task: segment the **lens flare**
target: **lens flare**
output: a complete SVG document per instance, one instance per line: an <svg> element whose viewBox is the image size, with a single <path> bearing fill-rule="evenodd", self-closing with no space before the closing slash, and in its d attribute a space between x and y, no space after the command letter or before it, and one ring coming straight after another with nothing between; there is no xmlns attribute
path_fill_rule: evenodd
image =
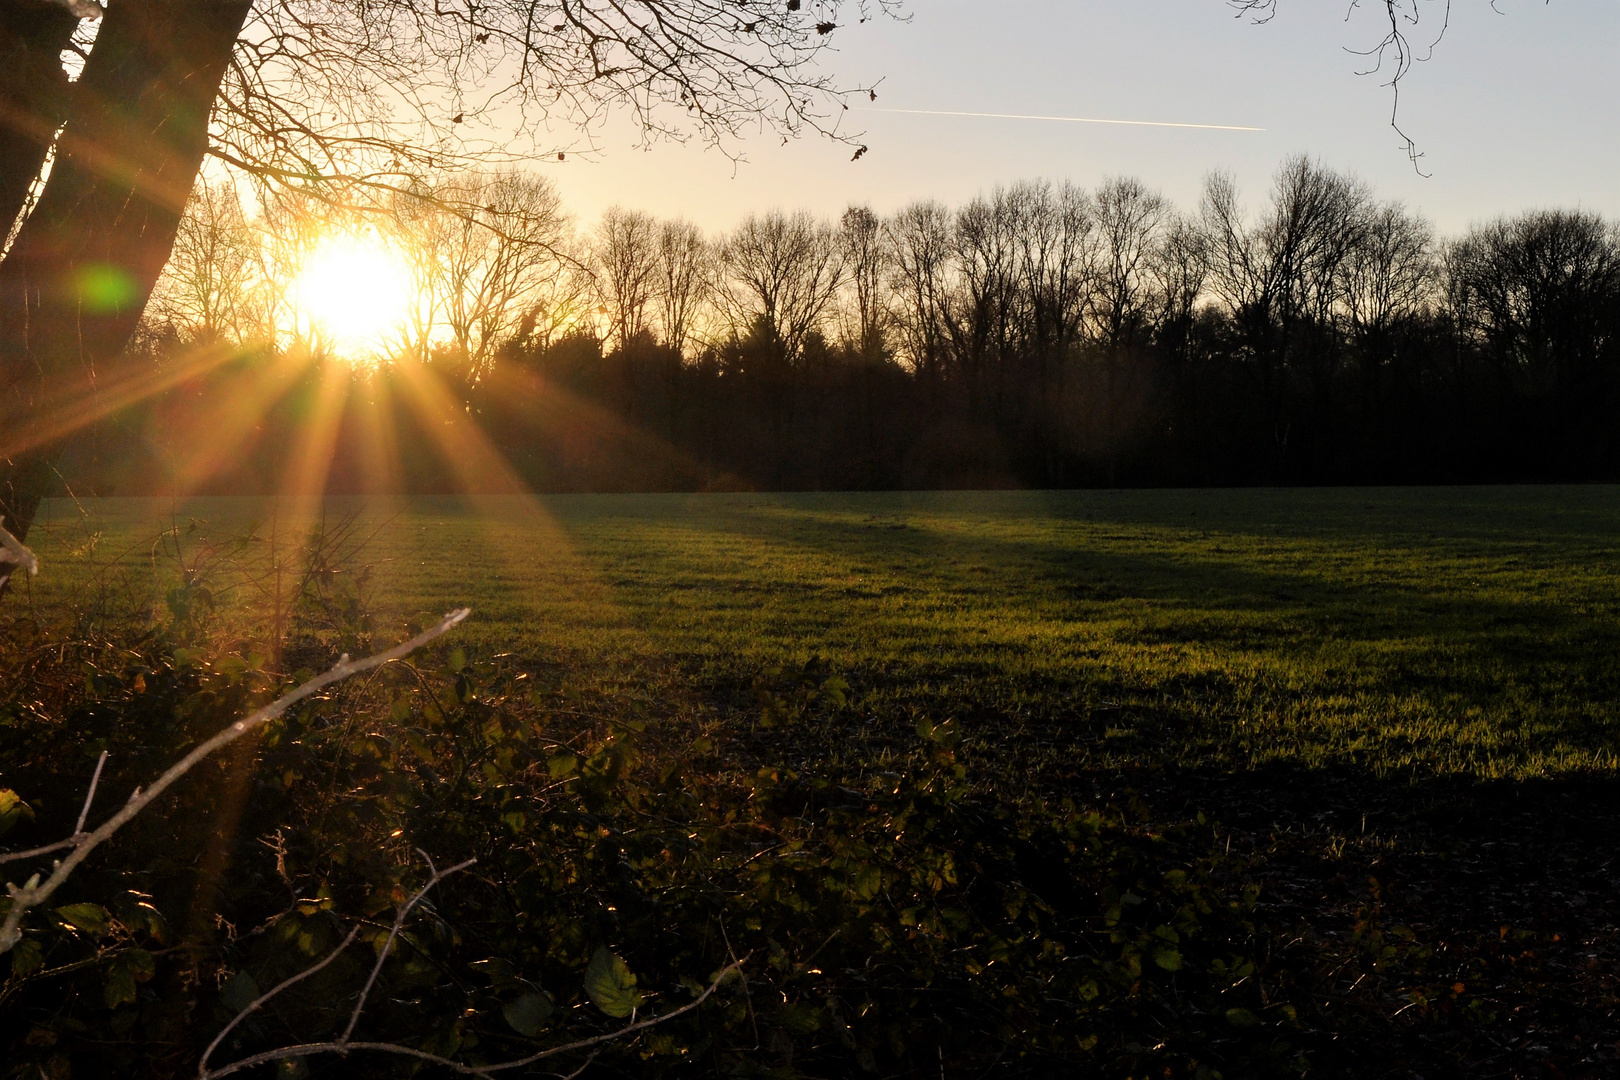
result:
<svg viewBox="0 0 1620 1080"><path fill-rule="evenodd" d="M330 235L315 248L292 284L291 297L297 315L298 331L323 345L336 355L356 363L374 361L386 355L390 341L406 323L414 301L410 271L402 257L376 235Z"/></svg>

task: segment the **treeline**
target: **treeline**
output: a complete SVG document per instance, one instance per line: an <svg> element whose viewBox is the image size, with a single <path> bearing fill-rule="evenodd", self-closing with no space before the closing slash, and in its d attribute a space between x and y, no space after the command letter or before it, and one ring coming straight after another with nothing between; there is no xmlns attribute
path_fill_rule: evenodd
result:
<svg viewBox="0 0 1620 1080"><path fill-rule="evenodd" d="M440 490L469 484L440 425L476 426L530 486L549 490L1474 482L1615 479L1620 472L1616 330L1620 323L1620 233L1595 213L1544 210L1496 220L1449 240L1401 204L1382 201L1359 180L1297 157L1283 165L1265 202L1247 210L1229 178L1212 176L1195 211L1181 211L1136 180L1110 180L1094 191L1038 181L999 188L956 209L923 201L885 219L857 206L832 223L803 212L750 215L726 237L616 209L579 239L544 182L512 175L459 178L446 199L429 192L395 203L388 218L425 297L387 363L346 373L351 392L333 420L331 488ZM197 212L148 318L147 351L160 366L225 342L245 344L233 361L121 416L75 464L90 488L166 491L188 451L175 443L217 422L231 389L289 357L321 351L270 305L240 303L255 275L246 255L234 276L209 265L212 231ZM312 364L264 392L253 428L218 469L178 471L211 490L274 490L334 375ZM236 311L259 311L238 326L222 314L234 289ZM223 233L263 228L236 214Z"/></svg>

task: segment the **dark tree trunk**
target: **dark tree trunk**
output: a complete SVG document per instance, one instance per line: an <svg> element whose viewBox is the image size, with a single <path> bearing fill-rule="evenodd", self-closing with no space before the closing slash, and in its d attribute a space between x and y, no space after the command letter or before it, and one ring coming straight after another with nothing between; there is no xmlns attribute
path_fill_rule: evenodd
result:
<svg viewBox="0 0 1620 1080"><path fill-rule="evenodd" d="M68 45L79 21L61 5L39 0L15 0L0 6L0 241L6 237L22 213L30 189L38 176L67 109L68 81L59 56Z"/></svg>
<svg viewBox="0 0 1620 1080"><path fill-rule="evenodd" d="M25 537L60 455L60 421L91 404L98 376L124 350L171 249L180 217L206 151L210 111L251 0L111 0L82 76L75 85L48 182L0 267L0 510L14 534Z"/></svg>

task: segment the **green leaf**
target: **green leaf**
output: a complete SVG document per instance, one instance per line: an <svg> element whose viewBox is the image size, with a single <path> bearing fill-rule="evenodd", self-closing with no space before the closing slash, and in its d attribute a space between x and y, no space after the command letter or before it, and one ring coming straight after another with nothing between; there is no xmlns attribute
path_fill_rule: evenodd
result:
<svg viewBox="0 0 1620 1080"><path fill-rule="evenodd" d="M120 956L119 962L127 966L133 974L137 982L145 982L151 979L156 973L155 957L148 950L141 948L132 948Z"/></svg>
<svg viewBox="0 0 1620 1080"><path fill-rule="evenodd" d="M213 665L216 673L233 678L244 674L251 668L244 658L234 655L227 655L219 658Z"/></svg>
<svg viewBox="0 0 1620 1080"><path fill-rule="evenodd" d="M260 986L246 970L236 972L226 981L221 989L220 1002L234 1013L240 1013L255 1001L262 993Z"/></svg>
<svg viewBox="0 0 1620 1080"><path fill-rule="evenodd" d="M1226 1010L1225 1017L1229 1024L1239 1027L1251 1027L1258 1026L1261 1022L1259 1017L1250 1010L1242 1008L1231 1008Z"/></svg>
<svg viewBox="0 0 1620 1080"><path fill-rule="evenodd" d="M133 1004L136 1000L137 984L149 980L155 973L155 962L153 956L144 949L131 949L118 955L108 970L104 987L104 999L109 1008L117 1008L122 1005Z"/></svg>
<svg viewBox="0 0 1620 1080"><path fill-rule="evenodd" d="M588 965L585 975L585 989L594 1004L607 1016L621 1018L630 1016L645 1000L636 988L637 980L622 959L604 947L599 947Z"/></svg>
<svg viewBox="0 0 1620 1080"><path fill-rule="evenodd" d="M62 922L75 929L94 935L104 935L110 930L111 917L105 908L93 903L79 903L56 908L54 913Z"/></svg>
<svg viewBox="0 0 1620 1080"><path fill-rule="evenodd" d="M551 757L548 762L548 773L553 780L560 780L573 775L578 770L579 760L577 756L568 752L564 752Z"/></svg>
<svg viewBox="0 0 1620 1080"><path fill-rule="evenodd" d="M34 820L34 812L12 789L0 789L0 836L3 836L22 820Z"/></svg>
<svg viewBox="0 0 1620 1080"><path fill-rule="evenodd" d="M852 887L853 891L860 900L873 900L882 889L882 874L879 867L871 863L864 863L853 874Z"/></svg>
<svg viewBox="0 0 1620 1080"><path fill-rule="evenodd" d="M554 1011L554 1007L548 996L542 993L527 993L506 1004L502 1010L502 1014L513 1030L525 1036L533 1037L538 1035Z"/></svg>
<svg viewBox="0 0 1620 1080"><path fill-rule="evenodd" d="M43 966L43 949L37 941L30 939L25 939L13 947L11 965L13 974L20 977L29 975Z"/></svg>
<svg viewBox="0 0 1620 1080"><path fill-rule="evenodd" d="M1178 971L1183 967L1183 961L1180 952L1175 948L1166 946L1154 950L1152 956L1155 964L1162 969L1168 971Z"/></svg>
<svg viewBox="0 0 1620 1080"><path fill-rule="evenodd" d="M136 985L134 976L127 966L115 962L108 970L104 987L104 1000L109 1008L117 1008L122 1005L133 1004L136 999Z"/></svg>

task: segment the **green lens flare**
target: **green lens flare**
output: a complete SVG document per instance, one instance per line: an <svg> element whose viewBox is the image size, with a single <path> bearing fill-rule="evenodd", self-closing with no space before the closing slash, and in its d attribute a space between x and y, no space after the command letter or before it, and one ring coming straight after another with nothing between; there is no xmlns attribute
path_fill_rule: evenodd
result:
<svg viewBox="0 0 1620 1080"><path fill-rule="evenodd" d="M139 291L132 276L120 268L107 264L92 264L78 270L77 285L81 303L86 311L93 314L109 314L124 310L138 301Z"/></svg>

